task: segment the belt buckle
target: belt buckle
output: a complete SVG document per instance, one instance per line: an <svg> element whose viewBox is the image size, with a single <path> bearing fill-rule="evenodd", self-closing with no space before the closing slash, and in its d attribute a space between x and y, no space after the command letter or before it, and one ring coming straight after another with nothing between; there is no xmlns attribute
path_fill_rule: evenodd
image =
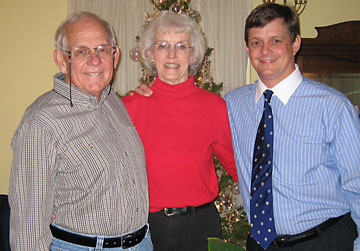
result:
<svg viewBox="0 0 360 251"><path fill-rule="evenodd" d="M165 215L169 217L170 216L174 216L175 215L175 211L171 208L164 208L163 210Z"/></svg>
<svg viewBox="0 0 360 251"><path fill-rule="evenodd" d="M185 207L181 208L165 208L163 209L164 213L166 216L170 216L183 215L187 213L187 208Z"/></svg>
<svg viewBox="0 0 360 251"><path fill-rule="evenodd" d="M283 237L278 240L276 239L278 238L274 239L273 244L276 248L280 248L287 247L288 238L285 238Z"/></svg>
<svg viewBox="0 0 360 251"><path fill-rule="evenodd" d="M280 248L280 247L277 241L276 242L276 238L273 242L273 244L276 248Z"/></svg>
<svg viewBox="0 0 360 251"><path fill-rule="evenodd" d="M121 248L126 249L134 246L140 243L144 238L146 234L147 228L147 226L145 226L143 227L137 231L123 236L121 238Z"/></svg>

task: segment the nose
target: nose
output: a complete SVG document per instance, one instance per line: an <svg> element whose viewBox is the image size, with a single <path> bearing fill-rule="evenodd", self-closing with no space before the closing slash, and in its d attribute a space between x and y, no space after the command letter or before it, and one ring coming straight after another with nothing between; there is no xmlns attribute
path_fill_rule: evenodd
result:
<svg viewBox="0 0 360 251"><path fill-rule="evenodd" d="M176 55L176 50L175 46L169 46L168 51L168 57L170 58L174 58Z"/></svg>
<svg viewBox="0 0 360 251"><path fill-rule="evenodd" d="M102 63L100 62L102 62L100 57L97 54L95 50L90 50L90 55L88 57L88 61L87 59L88 64L93 65L98 65Z"/></svg>
<svg viewBox="0 0 360 251"><path fill-rule="evenodd" d="M264 43L262 47L262 53L265 54L269 54L271 51L271 46L265 43Z"/></svg>

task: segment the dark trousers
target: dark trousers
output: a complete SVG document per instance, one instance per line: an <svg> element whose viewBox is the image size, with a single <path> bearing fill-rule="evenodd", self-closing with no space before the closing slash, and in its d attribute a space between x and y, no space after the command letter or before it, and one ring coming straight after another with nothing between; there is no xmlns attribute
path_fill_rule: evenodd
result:
<svg viewBox="0 0 360 251"><path fill-rule="evenodd" d="M10 251L9 240L9 225L10 211L10 207L8 203L8 195L0 195L0 250L3 251Z"/></svg>
<svg viewBox="0 0 360 251"><path fill-rule="evenodd" d="M202 251L208 250L208 244L207 237L215 237L222 238L220 220L215 204L211 203L199 209L194 208L190 208L186 214L182 215L166 216L162 210L154 213L150 213L149 218L150 229L151 237L155 251Z"/></svg>
<svg viewBox="0 0 360 251"><path fill-rule="evenodd" d="M357 228L349 213L341 219L336 223L324 231L319 233L319 236L311 240L300 243L295 245L291 247L278 248L271 244L267 250L268 251L349 251L353 250L354 240L358 237ZM262 247L258 245L256 241L249 236L248 235L247 242L247 251L265 251Z"/></svg>

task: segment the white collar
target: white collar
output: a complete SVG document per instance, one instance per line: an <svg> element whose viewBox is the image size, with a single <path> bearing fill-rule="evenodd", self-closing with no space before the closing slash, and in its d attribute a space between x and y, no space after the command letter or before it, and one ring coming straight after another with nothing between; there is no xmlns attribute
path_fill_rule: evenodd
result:
<svg viewBox="0 0 360 251"><path fill-rule="evenodd" d="M300 84L302 80L302 75L297 64L295 64L295 70L287 77L270 89L274 92L274 96L275 94L285 106L286 105L291 96L295 91L296 89ZM255 98L255 102L257 102L263 94L264 91L268 89L265 85L261 80L260 77L257 82Z"/></svg>

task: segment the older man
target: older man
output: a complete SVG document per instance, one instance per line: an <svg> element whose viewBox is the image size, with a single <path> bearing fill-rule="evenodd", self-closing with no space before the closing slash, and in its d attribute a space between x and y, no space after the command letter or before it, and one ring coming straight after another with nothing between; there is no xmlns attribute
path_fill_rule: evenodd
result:
<svg viewBox="0 0 360 251"><path fill-rule="evenodd" d="M121 250L131 247L135 250L152 250L147 221L148 213L148 196L144 149L136 131L120 99L111 89L110 85L119 57L119 51L112 28L107 22L90 13L83 12L71 15L62 23L56 32L54 58L56 64L61 72L54 76L54 88L37 99L26 111L12 141L14 156L10 180L9 201L11 207L10 238L12 250L46 250L60 248L64 250L100 250L104 249ZM48 226L53 212L56 216L53 225Z"/></svg>

